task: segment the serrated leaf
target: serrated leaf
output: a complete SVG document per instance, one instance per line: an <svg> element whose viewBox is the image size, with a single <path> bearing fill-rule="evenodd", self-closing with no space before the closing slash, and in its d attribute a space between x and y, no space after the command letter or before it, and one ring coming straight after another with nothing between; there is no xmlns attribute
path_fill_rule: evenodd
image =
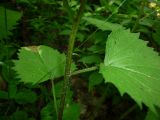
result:
<svg viewBox="0 0 160 120"><path fill-rule="evenodd" d="M34 84L46 81L46 80L51 79L57 78L62 76L63 74L64 76L64 70L65 62L66 58L64 54L60 54L58 51L46 46L41 45L41 46L22 47L19 52L21 52L17 55L19 56L19 60L16 60L14 70L16 70L19 76L20 79L21 77L21 81L25 83L30 83Z"/></svg>
<svg viewBox="0 0 160 120"><path fill-rule="evenodd" d="M113 31L109 36L106 45L106 53L105 57L104 64L101 64L100 69L100 71L105 79L105 82L110 82L114 84L117 87L121 94L127 93L141 106L142 102L143 103L149 107L152 111L156 113L155 106L160 106L160 58L158 55L158 53L154 52L152 48L147 47L147 46L146 42L139 39L139 34L134 33L130 33L130 31L128 30L116 30L118 31Z"/></svg>
<svg viewBox="0 0 160 120"><path fill-rule="evenodd" d="M17 22L20 18L22 15L21 13L16 11L7 9L8 8L0 7L0 39L3 40L1 39L7 38L8 35L11 35L10 29L11 31L17 23Z"/></svg>
<svg viewBox="0 0 160 120"><path fill-rule="evenodd" d="M124 27L119 24L115 23L108 22L103 20L100 20L95 18L87 17L82 18L87 21L89 23L93 25L94 25L100 29L104 31L107 30L112 31L120 29L124 29Z"/></svg>

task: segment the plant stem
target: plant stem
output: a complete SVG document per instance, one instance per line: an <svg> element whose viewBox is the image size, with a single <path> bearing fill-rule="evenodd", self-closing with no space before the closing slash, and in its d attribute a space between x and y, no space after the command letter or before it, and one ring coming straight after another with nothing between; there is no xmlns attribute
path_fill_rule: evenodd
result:
<svg viewBox="0 0 160 120"><path fill-rule="evenodd" d="M54 100L54 107L56 112L56 116L58 116L58 112L57 103L55 91L55 87L54 82L55 81L51 80L52 88L52 93Z"/></svg>
<svg viewBox="0 0 160 120"><path fill-rule="evenodd" d="M70 75L74 75L81 74L87 72L93 71L98 69L98 67L97 66L93 66L93 67L82 69L74 72Z"/></svg>
<svg viewBox="0 0 160 120"><path fill-rule="evenodd" d="M63 113L64 109L65 103L66 92L69 86L69 82L71 74L71 70L72 56L74 45L76 36L78 29L78 28L80 21L81 18L84 10L85 2L87 0L81 0L81 4L78 12L73 22L74 22L72 28L72 30L70 36L68 47L66 62L65 71L64 80L63 89L60 102L60 106L58 114L58 120L62 120Z"/></svg>

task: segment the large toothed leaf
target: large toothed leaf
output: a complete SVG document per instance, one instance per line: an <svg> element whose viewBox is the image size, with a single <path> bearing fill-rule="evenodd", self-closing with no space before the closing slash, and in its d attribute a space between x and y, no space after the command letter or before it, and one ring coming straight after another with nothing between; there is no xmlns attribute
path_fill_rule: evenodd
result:
<svg viewBox="0 0 160 120"><path fill-rule="evenodd" d="M0 7L0 39L8 38L7 37L8 35L12 35L11 34L10 30L14 29L15 25L16 25L18 20L19 20L22 15L21 13L16 11L7 9L8 8Z"/></svg>
<svg viewBox="0 0 160 120"><path fill-rule="evenodd" d="M108 22L103 20L100 20L95 18L87 17L82 18L88 22L88 23L93 25L104 31L107 30L113 31L116 30L120 29L124 29L124 27L119 24L115 23Z"/></svg>
<svg viewBox="0 0 160 120"><path fill-rule="evenodd" d="M53 79L61 76L64 75L64 67L66 58L64 54L60 54L58 51L46 46L42 46L42 45L40 46L22 47L19 52L18 57L19 55L19 60L16 60L14 69L16 70L22 82L36 84L34 83L39 83L45 81L49 79Z"/></svg>
<svg viewBox="0 0 160 120"><path fill-rule="evenodd" d="M130 31L128 30L116 30L118 31L113 31L109 36L106 45L106 53L105 57L104 64L101 64L100 69L100 71L105 79L105 82L110 82L114 84L117 87L121 94L128 93L140 106L142 102L143 103L147 105L154 113L155 111L155 106L160 106L160 56L158 56L158 53L154 52L152 48L147 47L147 43L144 41L139 39L139 34L134 33L130 33Z"/></svg>

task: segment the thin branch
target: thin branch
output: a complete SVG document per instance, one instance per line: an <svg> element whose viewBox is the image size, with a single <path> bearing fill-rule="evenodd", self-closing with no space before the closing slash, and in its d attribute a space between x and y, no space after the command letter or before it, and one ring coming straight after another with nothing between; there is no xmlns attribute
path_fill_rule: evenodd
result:
<svg viewBox="0 0 160 120"><path fill-rule="evenodd" d="M120 120L122 120L132 112L133 112L133 109L134 111L137 107L137 104L134 105L130 108L124 113L121 115Z"/></svg>
<svg viewBox="0 0 160 120"><path fill-rule="evenodd" d="M98 67L97 66L93 66L93 67L83 69L76 71L71 74L72 76L75 75L81 74L87 72L94 71L98 69Z"/></svg>

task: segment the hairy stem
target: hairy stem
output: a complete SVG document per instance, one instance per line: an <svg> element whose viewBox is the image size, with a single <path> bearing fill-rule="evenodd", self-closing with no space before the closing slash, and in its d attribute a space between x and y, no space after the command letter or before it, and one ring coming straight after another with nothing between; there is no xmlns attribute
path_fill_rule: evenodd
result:
<svg viewBox="0 0 160 120"><path fill-rule="evenodd" d="M82 69L74 72L70 75L74 75L81 74L87 72L94 71L98 69L98 67L97 66L93 66L93 67Z"/></svg>
<svg viewBox="0 0 160 120"><path fill-rule="evenodd" d="M78 12L74 20L73 27L72 25L72 30L70 36L68 47L66 62L65 71L64 80L63 89L60 102L60 106L58 114L58 120L62 120L63 113L65 104L66 92L69 86L69 82L71 74L71 70L72 56L74 45L76 36L78 29L78 28L80 21L81 18L84 10L85 2L87 0L81 0L81 4Z"/></svg>

